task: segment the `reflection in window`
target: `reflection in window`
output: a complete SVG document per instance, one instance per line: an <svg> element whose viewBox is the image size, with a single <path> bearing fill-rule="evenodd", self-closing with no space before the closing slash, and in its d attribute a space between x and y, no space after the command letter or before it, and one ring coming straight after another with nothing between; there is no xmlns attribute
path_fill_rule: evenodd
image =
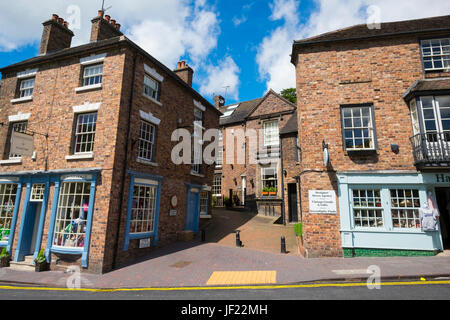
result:
<svg viewBox="0 0 450 320"><path fill-rule="evenodd" d="M354 189L353 192L353 210L354 222L356 227L366 227L370 228L383 227L383 220L382 213L383 213L381 201L380 190L376 189L362 189L358 190Z"/></svg>

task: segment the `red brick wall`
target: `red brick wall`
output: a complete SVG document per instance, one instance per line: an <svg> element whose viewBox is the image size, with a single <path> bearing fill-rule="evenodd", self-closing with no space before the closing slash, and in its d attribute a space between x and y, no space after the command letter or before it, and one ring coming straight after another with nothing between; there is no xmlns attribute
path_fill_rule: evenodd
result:
<svg viewBox="0 0 450 320"><path fill-rule="evenodd" d="M402 98L402 94L417 80L424 78L420 55L419 40L413 36L408 37L317 45L301 49L298 55L298 62L296 66L296 80L297 84L299 140L302 148L301 177L304 242L310 256L341 256L339 229L339 215L314 215L309 213L308 190L337 190L335 171L356 170L415 170L411 145L409 139L413 134L410 115L408 106ZM366 155L352 155L343 150L340 105L370 103L374 105L376 132L378 147L377 153ZM327 171L322 162L322 143L323 139L329 146L331 165ZM398 144L400 151L397 155L391 151L390 144Z"/></svg>

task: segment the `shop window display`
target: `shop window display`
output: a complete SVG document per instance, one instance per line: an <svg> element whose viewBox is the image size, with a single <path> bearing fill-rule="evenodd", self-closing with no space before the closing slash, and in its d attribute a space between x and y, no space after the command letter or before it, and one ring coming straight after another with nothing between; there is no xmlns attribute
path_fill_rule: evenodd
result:
<svg viewBox="0 0 450 320"><path fill-rule="evenodd" d="M154 222L155 212L156 196L157 188L152 186L140 185L134 185L133 194L131 213L130 228L130 234L136 234L154 232Z"/></svg>
<svg viewBox="0 0 450 320"><path fill-rule="evenodd" d="M58 206L55 224L55 230L53 244L54 246L58 246L72 248L84 248L85 235L86 231L86 222L89 209L90 197L90 182L67 182L62 184L58 202Z"/></svg>
<svg viewBox="0 0 450 320"><path fill-rule="evenodd" d="M17 184L0 184L0 241L8 241L9 239L11 224L12 221L15 202L17 191Z"/></svg>

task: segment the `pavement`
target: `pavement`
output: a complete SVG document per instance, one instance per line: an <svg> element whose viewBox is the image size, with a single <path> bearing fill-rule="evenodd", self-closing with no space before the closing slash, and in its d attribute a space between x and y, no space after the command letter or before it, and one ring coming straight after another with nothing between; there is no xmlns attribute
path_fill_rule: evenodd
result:
<svg viewBox="0 0 450 320"><path fill-rule="evenodd" d="M305 259L298 254L292 246L296 237L289 233L293 226L271 226L267 219L243 212L219 212L206 230L206 242L201 242L198 237L192 242L178 242L155 250L150 254L133 264L102 275L83 273L66 273L59 271L53 271L37 273L0 268L0 283L23 284L52 287L109 288L145 288L208 287L208 280L229 276L223 285L243 285L262 284L254 275L264 275L267 280L266 284L296 284L304 282L354 280L366 279L373 274L369 270L379 270L380 279L417 279L422 277L427 279L450 276L450 256L446 254L432 257L345 258L325 258ZM234 234L235 228L239 228L244 247L240 248L235 247ZM280 236L285 234L289 253L280 254ZM223 221L224 227L219 227L215 221ZM219 286L217 282L209 282ZM264 242L257 240L264 238Z"/></svg>

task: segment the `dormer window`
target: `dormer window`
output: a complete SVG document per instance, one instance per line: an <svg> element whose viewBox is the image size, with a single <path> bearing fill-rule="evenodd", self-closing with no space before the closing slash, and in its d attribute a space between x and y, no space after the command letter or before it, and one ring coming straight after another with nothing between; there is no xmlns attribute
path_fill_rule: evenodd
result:
<svg viewBox="0 0 450 320"><path fill-rule="evenodd" d="M440 39L421 40L421 46L424 69L426 71L440 71L448 69L450 70L450 38L444 38Z"/></svg>
<svg viewBox="0 0 450 320"><path fill-rule="evenodd" d="M19 94L19 98L21 98L32 97L34 88L35 78L33 77L31 78L23 79L20 81Z"/></svg>
<svg viewBox="0 0 450 320"><path fill-rule="evenodd" d="M84 67L83 76L83 86L90 86L99 85L102 83L103 63L100 64L90 65Z"/></svg>

